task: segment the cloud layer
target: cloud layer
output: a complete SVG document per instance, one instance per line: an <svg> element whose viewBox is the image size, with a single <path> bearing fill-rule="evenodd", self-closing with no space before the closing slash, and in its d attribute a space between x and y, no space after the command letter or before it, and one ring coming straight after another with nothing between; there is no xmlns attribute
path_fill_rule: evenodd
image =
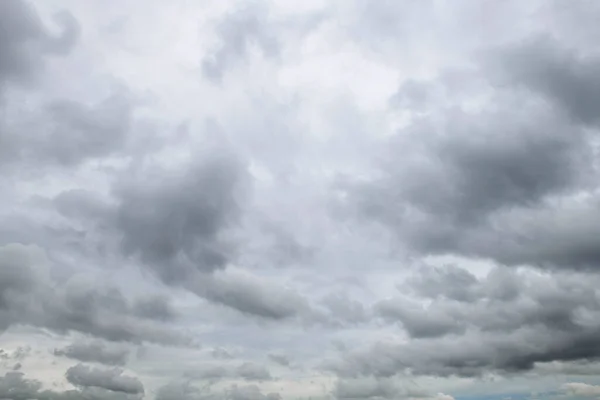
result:
<svg viewBox="0 0 600 400"><path fill-rule="evenodd" d="M271 400L294 398L333 399L440 399L547 395L577 398L597 396L600 352L600 246L598 172L600 61L597 45L599 7L587 1L509 1L485 4L469 0L446 3L431 1L368 2L363 0L290 2L269 0L220 4L131 0L101 4L68 0L49 3L8 0L0 2L0 388L0 399L196 399Z"/></svg>

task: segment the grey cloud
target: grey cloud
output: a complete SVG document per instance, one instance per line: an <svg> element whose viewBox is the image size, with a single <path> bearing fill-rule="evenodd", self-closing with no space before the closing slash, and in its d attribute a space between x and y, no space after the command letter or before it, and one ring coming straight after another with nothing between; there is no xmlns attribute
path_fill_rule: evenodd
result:
<svg viewBox="0 0 600 400"><path fill-rule="evenodd" d="M234 376L233 367L229 365L213 364L204 364L184 373L184 377L190 379L211 380L220 380L225 378Z"/></svg>
<svg viewBox="0 0 600 400"><path fill-rule="evenodd" d="M144 388L141 382L136 378L124 375L122 369L101 369L89 367L82 364L79 364L68 369L66 373L67 380L72 384L78 387L96 387L116 392L121 392L129 394L140 394L144 393Z"/></svg>
<svg viewBox="0 0 600 400"><path fill-rule="evenodd" d="M600 302L593 289L597 278L565 274L540 276L533 272L517 272L502 268L493 269L483 280L475 279L467 289L471 299L468 303L462 298L443 297L447 293L453 293L455 283L453 275L458 274L463 275L467 272L459 273L459 267L450 267L451 274L439 274L431 287L422 282L425 286L417 289L417 293L429 300L426 306L421 302L400 297L380 302L376 307L378 312L388 320L400 322L411 337L426 338L463 334L474 329L483 332L500 332L505 334L528 327L544 330L546 329L569 333L575 337L589 328L588 323L581 320L581 315L587 313L594 315L600 311ZM580 284L582 279L591 280L585 285ZM448 279L446 283L439 279L444 276Z"/></svg>
<svg viewBox="0 0 600 400"><path fill-rule="evenodd" d="M597 104L600 97L600 85L597 80L600 73L600 60L596 55L581 54L577 50L566 48L554 39L547 36L529 40L517 47L505 49L502 53L503 59L502 65L506 70L507 79L511 79L526 88L541 95L555 104L559 110L563 110L575 123L590 125L597 125L599 121Z"/></svg>
<svg viewBox="0 0 600 400"><path fill-rule="evenodd" d="M78 360L84 362L96 362L108 365L117 365L122 366L126 364L129 355L129 351L122 347L112 347L100 341L94 341L92 342L76 342L64 348L54 350L54 354L58 356L62 356Z"/></svg>
<svg viewBox="0 0 600 400"><path fill-rule="evenodd" d="M66 56L78 42L80 31L79 24L73 15L66 11L62 11L53 16L58 29L50 29L43 24L34 7L29 1L7 0L0 4L1 37L0 42L0 93L3 117L0 127L0 166L5 173L10 166L10 172L25 173L31 167L41 170L50 165L73 166L83 160L105 156L120 147L129 128L132 106L124 96L118 95L111 96L98 104L88 106L66 99L40 99L35 107L23 106L21 101L4 96L6 87L13 84L32 88L40 75L49 56Z"/></svg>
<svg viewBox="0 0 600 400"><path fill-rule="evenodd" d="M158 388L155 398L157 400L204 400L215 399L218 397L213 394L204 390L202 390L194 386L189 382L177 383L178 382L173 382Z"/></svg>
<svg viewBox="0 0 600 400"><path fill-rule="evenodd" d="M412 144L398 137L398 143L392 142L391 148L406 147L414 149L411 156L403 160L390 159L382 181L374 183L361 199L365 212L376 218L387 218L401 229L412 229L407 234L415 248L422 251L439 253L452 250L461 245L452 237L460 227L470 228L486 222L485 217L495 211L503 208L535 205L547 195L561 192L573 185L582 169L583 149L571 135L565 137L568 127L546 115L547 125L540 125L537 119L532 120L533 115L516 115L514 111L503 110L510 115L450 115L443 133L436 135L432 124L415 127L415 134L428 139L423 143L415 136L411 136ZM438 227L425 226L435 218L439 219ZM432 187L437 188L435 197L429 192ZM403 215L416 221L403 220ZM458 249L466 252L470 249Z"/></svg>
<svg viewBox="0 0 600 400"><path fill-rule="evenodd" d="M234 270L225 270L206 277L201 281L195 283L194 291L216 303L225 305L246 314L274 320L280 320L305 315L310 315L311 311L307 300L292 290L274 284L247 273Z"/></svg>
<svg viewBox="0 0 600 400"><path fill-rule="evenodd" d="M85 399L94 400L138 400L142 397L138 395L133 395L121 392L116 392L100 388L83 388L79 390L70 390L61 392L50 390L42 390L42 382L31 379L27 379L23 373L12 371L0 377L0 398L11 400L77 400Z"/></svg>
<svg viewBox="0 0 600 400"><path fill-rule="evenodd" d="M369 318L369 314L362 303L351 298L346 293L333 293L322 299L321 303L329 312L328 320L341 326L346 326L349 324L354 324L366 322Z"/></svg>
<svg viewBox="0 0 600 400"><path fill-rule="evenodd" d="M420 268L417 274L409 278L402 286L402 290L410 290L427 297L435 298L442 296L450 299L467 302L475 300L481 295L473 289L477 286L478 280L474 275L463 269L450 264L446 266L435 268L430 267Z"/></svg>
<svg viewBox="0 0 600 400"><path fill-rule="evenodd" d="M600 364L597 362L579 361L569 362L551 361L546 363L540 363L536 365L536 371L548 375L556 375L556 374L585 376L587 375L594 376L600 374Z"/></svg>
<svg viewBox="0 0 600 400"><path fill-rule="evenodd" d="M123 248L126 253L136 255L166 283L181 286L213 302L222 304L247 314L273 319L280 319L293 316L305 307L304 300L293 292L270 286L249 275L222 270L233 256L234 249L226 235L238 218L245 201L245 176L240 160L228 154L220 154L203 161L199 161L174 179L170 180L153 177L154 184L146 180L126 181L119 186L117 193L120 203L117 211L116 230L123 233Z"/></svg>
<svg viewBox="0 0 600 400"><path fill-rule="evenodd" d="M217 33L221 42L219 47L204 57L202 63L202 71L205 76L215 82L221 82L226 71L242 61L249 51L252 45L256 45L266 57L277 57L280 51L280 46L278 40L269 28L268 15L268 10L261 1L257 4L242 6L243 8L233 11L220 21L217 27Z"/></svg>
<svg viewBox="0 0 600 400"><path fill-rule="evenodd" d="M231 359L235 357L230 352L225 349L219 347L211 350L211 355L213 358L220 359Z"/></svg>
<svg viewBox="0 0 600 400"><path fill-rule="evenodd" d="M600 311L600 305L592 287L596 284L592 281L587 288L581 288L582 276L573 279L553 277L537 284L528 281L518 299L507 301L485 298L469 306L462 302L450 301L446 303L435 300L419 318L418 314L396 315L410 334L416 337L407 343L378 343L366 350L360 350L345 359L333 369L345 376L373 375L385 377L408 371L416 375L463 376L477 376L486 371L513 372L531 370L537 365L554 361L592 361L600 358L600 341L596 338L600 328L596 319ZM457 332L439 324L440 319L444 321L454 321L453 329L460 329L459 334L448 335ZM437 329L421 331L416 328L431 326ZM562 285L561 281L572 281Z"/></svg>
<svg viewBox="0 0 600 400"><path fill-rule="evenodd" d="M89 106L72 100L60 99L42 104L39 110L26 112L26 117L7 124L3 135L6 144L12 148L12 152L3 157L4 163L18 171L24 164L30 167L46 168L52 166L73 167L89 159L97 159L109 155L118 150L123 149L132 128L134 107L129 95L123 92L116 92Z"/></svg>
<svg viewBox="0 0 600 400"><path fill-rule="evenodd" d="M73 330L91 334L112 341L125 341L137 343L144 341L167 344L186 345L192 345L191 339L184 334L164 325L159 321L140 318L132 311L129 303L118 290L112 288L95 290L77 283L67 288L63 297L57 301L53 300L47 304L44 315L38 314L32 322L59 332L65 332Z"/></svg>
<svg viewBox="0 0 600 400"><path fill-rule="evenodd" d="M61 11L54 15L54 21L62 29L59 35L53 35L49 34L45 44L48 51L54 54L63 55L68 54L76 44L81 33L81 29L77 21L73 15L66 11Z"/></svg>
<svg viewBox="0 0 600 400"><path fill-rule="evenodd" d="M45 269L49 262L42 250L35 246L25 246L18 243L0 247L0 273L4 277L1 281L4 285L0 287L0 322L3 329L13 324L22 324L45 328L62 333L73 331L89 334L113 341L129 341L134 342L149 341L167 344L189 345L192 341L184 335L160 324L156 321L137 317L128 299L117 289L97 286L77 279L72 279L60 285L52 280Z"/></svg>
<svg viewBox="0 0 600 400"><path fill-rule="evenodd" d="M133 305L133 312L137 315L142 318L167 322L175 320L177 317L177 312L175 311L168 298L161 296L152 296L150 297L137 299Z"/></svg>
<svg viewBox="0 0 600 400"><path fill-rule="evenodd" d="M138 257L141 263L167 284L185 288L204 298L247 314L269 319L283 319L311 313L306 299L289 289L278 287L253 275L224 269L229 262L234 261L235 247L230 235L236 224L246 202L246 173L240 160L228 152L217 151L215 155L203 160L195 160L193 164L171 174L163 170L134 172L132 176L123 178L115 189L117 207L113 208L94 199L89 193L71 192L58 196L55 201L57 206L65 215L80 219L88 219L121 240L121 247L125 255Z"/></svg>
<svg viewBox="0 0 600 400"><path fill-rule="evenodd" d="M455 301L463 303L472 303L485 298L502 301L508 301L515 300L524 289L524 283L520 274L507 268L495 267L482 279L478 278L467 270L453 264L449 264L439 267L430 266L426 264L420 264L417 270L398 286L399 291L426 298L436 300L442 299Z"/></svg>
<svg viewBox="0 0 600 400"><path fill-rule="evenodd" d="M302 243L289 231L271 221L264 222L264 235L269 238L267 248L268 258L270 262L279 267L293 265L297 263L304 263L308 262L314 257L315 249Z"/></svg>
<svg viewBox="0 0 600 400"><path fill-rule="evenodd" d="M68 12L63 12L60 18L63 29L59 36L53 36L47 32L35 10L28 2L19 0L7 0L0 3L0 24L1 28L0 43L0 91L9 82L27 83L43 67L44 57L50 54L65 54L72 48L78 37L78 23Z"/></svg>
<svg viewBox="0 0 600 400"><path fill-rule="evenodd" d="M0 155L0 166L7 172L18 174L25 172L47 173L49 168L73 168L88 160L96 160L110 155L125 148L131 135L134 124L134 104L128 93L116 91L110 95L92 104L84 104L74 100L58 99L42 101L38 108L31 110L21 110L17 107L9 107L5 124L0 129L0 137L4 144L4 151Z"/></svg>
<svg viewBox="0 0 600 400"><path fill-rule="evenodd" d="M136 255L164 281L171 284L181 284L198 272L209 272L221 268L228 262L230 251L222 237L229 224L233 223L238 213L241 182L244 172L239 160L228 155L219 154L206 160L197 161L195 165L174 177L164 171L148 171L150 174L137 180L133 179L122 182L115 191L119 201L115 227L123 236L123 249L128 254Z"/></svg>
<svg viewBox="0 0 600 400"><path fill-rule="evenodd" d="M570 199L576 193L593 193L596 173L594 162L594 133L585 128L591 112L572 100L579 95L569 92L581 90L594 91L593 62L583 57L563 57L560 53L534 41L526 50L496 51L493 60L479 66L473 79L480 88L500 82L493 68L500 69L505 76L503 85L493 86L489 98L474 111L465 110L459 100L454 107L445 106L445 101L432 101L431 107L422 117L416 118L385 144L389 147L370 180L349 184L351 203L357 207L361 215L389 227L397 234L406 251L418 255L458 254L467 257L491 258L501 263L514 265L527 264L573 268L590 268L598 262L592 227L585 225L584 219L596 214L596 199L583 202ZM423 85L439 86L448 84L444 78ZM596 103L584 101L586 107ZM594 94L581 94L589 99ZM569 87L558 89L557 84Z"/></svg>
<svg viewBox="0 0 600 400"><path fill-rule="evenodd" d="M251 362L245 362L236 366L230 363L224 364L206 364L200 365L192 370L186 372L184 376L189 379L212 380L220 380L228 378L239 378L250 381L270 380L272 378L270 372L265 366Z"/></svg>
<svg viewBox="0 0 600 400"><path fill-rule="evenodd" d="M19 372L8 372L2 377L0 377L0 398L13 400L22 399L40 399L39 393L42 386L41 382L24 379L24 374Z"/></svg>
<svg viewBox="0 0 600 400"><path fill-rule="evenodd" d="M27 146L35 142L35 146L29 149L24 146L24 152L29 152L31 158L37 157L47 158L49 162L54 162L60 165L72 166L87 158L96 158L108 155L115 150L121 148L131 127L133 108L132 104L125 94L115 93L95 104L88 106L69 100L58 100L49 104L40 118L41 126L36 126L36 136L28 138Z"/></svg>
<svg viewBox="0 0 600 400"><path fill-rule="evenodd" d="M281 354L273 353L268 355L269 359L278 364L284 366L289 366L291 362L289 358L285 355Z"/></svg>
<svg viewBox="0 0 600 400"><path fill-rule="evenodd" d="M237 375L247 380L267 380L271 379L271 375L267 368L263 366L253 363L247 362L240 365L237 369Z"/></svg>
<svg viewBox="0 0 600 400"><path fill-rule="evenodd" d="M417 304L410 304L410 302L389 300L380 303L377 307L380 314L389 320L397 320L402 321L403 326L410 336L423 338L443 336L451 334L461 334L465 332L466 328L466 324L451 314L436 309L432 307L425 308Z"/></svg>

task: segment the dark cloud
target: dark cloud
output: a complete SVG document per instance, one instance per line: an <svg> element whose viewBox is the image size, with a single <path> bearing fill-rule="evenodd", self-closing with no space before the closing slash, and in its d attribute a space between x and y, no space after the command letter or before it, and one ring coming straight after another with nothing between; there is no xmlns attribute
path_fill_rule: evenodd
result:
<svg viewBox="0 0 600 400"><path fill-rule="evenodd" d="M115 189L116 207L109 206L89 192L72 191L61 194L54 201L57 208L65 217L90 222L94 229L105 232L102 236L105 244L118 237L124 257L133 257L166 284L186 289L212 302L226 306L248 315L275 320L296 317L310 312L307 300L292 290L277 286L257 276L226 267L230 263L235 261L236 249L233 233L240 227L238 223L247 202L247 174L240 159L229 153L217 150L214 155L198 160L175 172L150 168L122 179ZM149 305L135 305L135 312L158 318L158 302L151 313ZM165 309L160 312L166 318L169 311Z"/></svg>
<svg viewBox="0 0 600 400"><path fill-rule="evenodd" d="M0 377L0 398L13 400L22 399L39 399L40 390L42 386L41 382L24 379L24 374L19 372L8 372L2 377Z"/></svg>
<svg viewBox="0 0 600 400"><path fill-rule="evenodd" d="M133 109L131 99L123 93L117 92L91 105L68 99L40 99L35 106L25 104L22 98L4 95L8 85L17 84L32 89L40 76L48 56L63 56L69 54L78 41L80 30L77 20L66 10L55 14L53 20L59 31L45 27L30 1L6 0L0 6L0 93L3 118L0 124L0 166L4 172L26 173L33 169L40 173L50 166L72 167L90 158L96 159L105 156L122 147L129 132Z"/></svg>
<svg viewBox="0 0 600 400"><path fill-rule="evenodd" d="M399 321L413 340L403 344L381 343L344 361L340 370L341 374L387 376L408 372L419 374L448 376L452 375L473 376L488 371L512 372L530 370L538 364L556 361L592 361L600 358L600 341L595 338L600 329L596 319L600 312L600 302L595 291L598 279L595 275L540 273L534 270L509 271L500 266L502 272L493 269L486 278L475 280L468 289L471 294L470 302L445 296L453 293L452 287L456 282L453 276L467 274L458 272L456 267L450 267L451 273L438 273L429 288L425 281L415 290L425 296L421 301L398 298L384 301L377 305L378 312L389 320ZM439 279L447 277L447 285Z"/></svg>
<svg viewBox="0 0 600 400"><path fill-rule="evenodd" d="M370 376L389 377L399 374L409 373L414 375L479 377L484 371L519 372L532 369L536 363L557 360L573 360L598 357L598 346L595 337L599 334L599 329L591 329L572 334L545 329L524 328L509 334L489 334L483 335L471 334L455 337L445 337L436 341L426 340L412 340L410 344L390 343L377 343L367 350L355 352L342 361L334 364L331 368L342 376Z"/></svg>
<svg viewBox="0 0 600 400"><path fill-rule="evenodd" d="M470 295L470 301L466 304L463 299L455 299L443 295L454 292L456 283L450 274L439 274L431 287L427 285L426 280L421 280L421 287L417 287L417 293L429 300L426 306L420 303L399 298L382 302L377 307L384 317L400 321L411 335L417 337L442 336L453 333L463 333L468 329L476 327L486 331L509 332L528 326L540 326L559 331L576 332L585 328L577 322L577 315L584 310L593 313L600 311L600 303L594 293L593 286L598 278L567 274L557 275L551 274L539 275L531 271L527 273L511 271L501 268L495 268L483 279L474 281L467 291ZM590 279L590 283L582 285L578 279ZM458 273L459 267L448 267L454 274ZM444 276L449 278L445 284L438 279Z"/></svg>
<svg viewBox="0 0 600 400"><path fill-rule="evenodd" d="M123 92L116 92L92 104L86 104L71 100L62 99L49 101L42 104L39 109L25 111L15 110L11 112L25 114L3 127L2 140L11 151L0 155L0 162L6 167L12 167L13 172L23 173L30 170L47 172L46 168L57 167L74 167L88 160L102 158L124 148L132 129L134 106L127 94Z"/></svg>
<svg viewBox="0 0 600 400"><path fill-rule="evenodd" d="M594 231L584 220L596 214L598 201L594 194L596 171L594 160L595 131L591 130L595 89L595 59L591 56L575 55L545 41L533 41L528 45L520 44L495 50L474 72L471 84L484 90L492 85L488 96L474 108L464 107L462 99L448 107L445 101L429 100L427 112L417 117L388 142L378 169L367 181L351 183L349 191L362 216L375 220L395 231L408 253L418 255L458 254L467 257L490 258L509 265L529 264L570 268L590 268L598 263ZM454 92L447 85L448 76L442 74L439 80L419 83L419 91L446 90L451 97ZM401 88L395 100L416 96L413 84Z"/></svg>
<svg viewBox="0 0 600 400"><path fill-rule="evenodd" d="M177 317L177 312L175 311L168 298L161 296L152 296L150 297L137 299L133 305L133 312L138 316L142 318L167 322L174 321Z"/></svg>
<svg viewBox="0 0 600 400"><path fill-rule="evenodd" d="M43 67L45 57L52 54L63 54L68 53L76 42L79 35L78 23L73 16L66 12L62 12L57 18L58 24L62 27L62 31L58 36L50 34L43 25L36 11L28 2L20 0L8 0L0 2L0 93L8 82L26 83L32 79Z"/></svg>
<svg viewBox="0 0 600 400"><path fill-rule="evenodd" d="M218 347L211 350L211 356L216 359L225 359L223 360L229 359L233 359L234 357L231 353L225 349Z"/></svg>
<svg viewBox="0 0 600 400"><path fill-rule="evenodd" d="M88 158L97 158L111 154L114 150L122 148L127 135L131 127L133 106L125 93L115 93L90 106L70 100L59 100L49 103L39 118L39 122L32 127L34 131L31 136L23 138L22 152L24 158L35 159L46 164L55 164L65 166L73 166Z"/></svg>
<svg viewBox="0 0 600 400"><path fill-rule="evenodd" d="M227 227L235 221L240 205L240 187L244 172L243 167L238 159L226 154L218 154L208 159L197 161L194 165L180 173L170 174L166 171L150 171L140 179L132 179L122 182L116 190L116 194L119 200L115 227L123 236L123 249L127 254L136 255L164 281L171 284L182 284L199 272L210 272L223 267L229 260L231 249L227 247L223 237Z"/></svg>
<svg viewBox="0 0 600 400"><path fill-rule="evenodd" d="M32 379L27 379L23 373L12 371L0 377L0 398L10 400L79 400L83 399L96 400L139 400L142 396L129 394L122 392L117 392L101 388L94 387L84 388L76 390L69 390L61 392L50 390L43 390L43 386L40 381Z"/></svg>
<svg viewBox="0 0 600 400"><path fill-rule="evenodd" d="M453 265L447 265L443 267L433 267L425 266L419 269L418 273L412 276L403 284L401 289L415 292L425 297L434 298L443 297L454 300L465 302L474 301L481 295L476 289L478 286L478 280L473 274L462 268L457 267Z"/></svg>
<svg viewBox="0 0 600 400"><path fill-rule="evenodd" d="M311 314L311 309L306 299L294 291L290 289L276 285L259 277L240 271L228 270L206 277L201 281L194 284L193 291L216 303L228 306L245 314L272 320L281 320Z"/></svg>
<svg viewBox="0 0 600 400"><path fill-rule="evenodd" d="M268 355L269 359L274 362L280 365L285 366L289 366L291 362L289 358L285 355L281 354L273 353Z"/></svg>
<svg viewBox="0 0 600 400"><path fill-rule="evenodd" d="M34 326L64 333L75 331L114 341L122 341L135 342L148 341L169 344L190 344L190 339L154 320L137 316L130 303L117 288L105 287L75 278L61 284L50 278L47 269L49 262L42 250L35 246L26 246L18 244L12 244L0 248L0 273L2 277L0 289L0 326L5 329L12 324L21 324Z"/></svg>
<svg viewBox="0 0 600 400"><path fill-rule="evenodd" d="M123 375L123 370L117 368L111 369L101 369L89 367L82 364L77 364L66 371L66 379L72 384L77 387L95 387L112 391L135 395L144 393L144 388L141 382L136 378L129 376Z"/></svg>
<svg viewBox="0 0 600 400"><path fill-rule="evenodd" d="M130 352L126 349L121 347L112 347L100 341L94 341L92 342L77 342L63 348L54 350L54 354L58 356L62 356L77 360L84 362L95 362L108 365L122 366L126 364Z"/></svg>
<svg viewBox="0 0 600 400"><path fill-rule="evenodd" d="M226 14L216 25L216 47L202 55L201 72L214 83L221 83L261 57L275 68L273 77L255 76L255 67L231 88L224 84L206 104L196 84L171 76L188 58L158 64L166 80L138 71L163 41L146 48L140 26L163 18L162 5L131 26L94 26L94 6L83 13L92 26L85 43L92 45L64 65L73 69L73 82L49 82L48 91L36 94L20 89L36 81L47 57L65 55L77 44L79 26L71 14L56 15L56 27L45 27L27 2L0 0L0 112L0 170L9 178L0 180L2 214L0 218L0 332L21 325L64 335L77 332L87 340L54 351L54 355L91 363L125 366L129 344L194 345L183 329L186 324L209 344L244 349L234 353L215 347L209 364L182 350L155 361L168 374L185 371L180 378L207 385L202 389L176 382L157 390L156 400L279 400L279 393L264 394L257 385L226 387L231 381L275 386L277 378L263 365L233 359L242 353L286 372L286 380L311 379L289 360L315 366L331 341L343 340L346 345L326 367L339 375L330 397L340 399L449 398L404 386L401 379L419 375L441 377L521 374L530 371L559 374L593 370L600 359L599 239L600 235L597 162L600 86L596 78L600 63L594 49L570 42L560 33L523 40L525 15L537 5L520 8L518 0L492 8L500 23L483 18L481 9L460 1L454 8L427 1L402 5L353 0L332 6L309 4L302 9L325 7L331 19L314 37L296 40L314 26L285 6L260 1ZM66 378L77 390L49 391L15 370L0 378L0 399L140 399L145 396L143 383L118 368L100 369L79 364L67 370ZM140 111L132 92L125 90L98 97L96 79L90 87L80 77L112 73L157 92L160 106ZM210 116L224 121L222 130L208 124L207 132L182 129L159 140L147 131L159 130L159 123L140 127L139 111L169 120L191 108L198 99L198 115L190 115L190 129ZM428 256L450 255L494 266L487 276L461 266L427 267ZM200 310L185 321L166 296L137 295L149 285L176 295L186 310ZM333 176L345 171L345 192L328 204ZM385 110L387 76L404 79ZM405 260L419 266L385 301L393 279L408 274ZM330 76L328 70L352 64L351 72ZM3 366L11 369L17 360L0 351ZM514 14L510 32L494 39L492 33L505 30ZM178 6L164 15L185 17ZM86 92L88 102L68 96ZM384 135L391 126L400 126L392 137ZM465 48L487 48L474 56ZM267 354L273 348L285 349L285 354ZM293 382L291 390L309 391ZM569 390L592 390L571 384ZM592 19L577 11L588 26ZM209 135L224 146L213 147ZM57 73L63 80L71 71Z"/></svg>
<svg viewBox="0 0 600 400"><path fill-rule="evenodd" d="M321 300L321 304L329 311L328 321L339 326L347 326L350 324L354 324L366 322L370 317L368 312L363 305L363 304L344 293L332 293Z"/></svg>
<svg viewBox="0 0 600 400"><path fill-rule="evenodd" d="M466 324L451 313L438 310L432 307L425 308L418 304L411 304L410 301L389 300L382 302L377 306L379 313L387 319L401 321L404 328L411 337L418 337L422 338L443 336L451 334L461 334L465 332L466 328Z"/></svg>
<svg viewBox="0 0 600 400"><path fill-rule="evenodd" d="M515 47L506 49L502 53L501 65L504 69L504 77L516 83L548 100L555 105L558 111L563 111L575 124L593 125L598 126L598 100L600 96L600 85L597 80L600 73L600 60L597 55L585 53L572 49L564 47L555 39L546 36L530 40Z"/></svg>

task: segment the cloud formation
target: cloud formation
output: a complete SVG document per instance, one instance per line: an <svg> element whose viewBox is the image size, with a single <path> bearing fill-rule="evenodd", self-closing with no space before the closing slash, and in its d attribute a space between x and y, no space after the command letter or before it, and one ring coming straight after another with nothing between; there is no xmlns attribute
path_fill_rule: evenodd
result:
<svg viewBox="0 0 600 400"><path fill-rule="evenodd" d="M483 5L469 0L376 2L359 0L290 2L275 0L200 5L183 1L36 2L5 0L0 7L0 399L197 399L268 400L302 398L323 399L438 399L528 396L533 391L575 398L597 395L594 377L600 370L600 317L598 148L600 130L597 38L600 7L586 1L505 1Z"/></svg>
<svg viewBox="0 0 600 400"><path fill-rule="evenodd" d="M110 347L101 341L95 341L93 342L76 342L64 348L54 350L54 355L62 356L84 362L96 362L102 364L123 366L127 361L129 352L126 348Z"/></svg>

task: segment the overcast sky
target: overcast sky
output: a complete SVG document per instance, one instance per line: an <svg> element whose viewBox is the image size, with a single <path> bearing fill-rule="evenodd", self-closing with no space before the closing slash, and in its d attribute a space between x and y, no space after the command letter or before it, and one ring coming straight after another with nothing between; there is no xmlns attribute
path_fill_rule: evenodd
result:
<svg viewBox="0 0 600 400"><path fill-rule="evenodd" d="M0 400L290 400L443 400L600 399L600 171L597 166L600 125L600 3L589 0L171 0L0 0Z"/></svg>

